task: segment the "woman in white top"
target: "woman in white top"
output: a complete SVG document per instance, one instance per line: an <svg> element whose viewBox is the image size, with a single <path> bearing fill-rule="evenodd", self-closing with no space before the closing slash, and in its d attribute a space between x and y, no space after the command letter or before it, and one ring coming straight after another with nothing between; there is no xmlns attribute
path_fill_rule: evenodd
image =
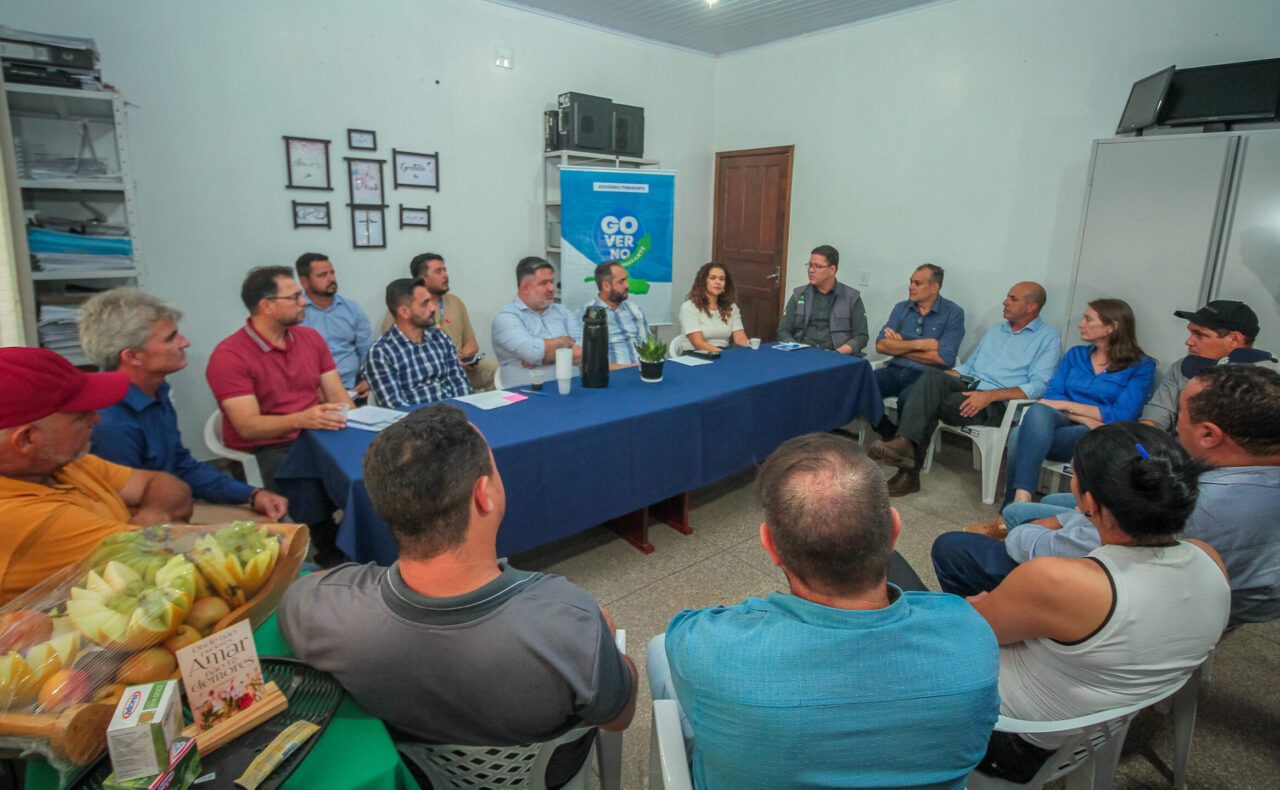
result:
<svg viewBox="0 0 1280 790"><path fill-rule="evenodd" d="M684 342L677 344L676 354L690 349L713 352L728 347L730 343L740 346L747 346L749 342L742 323L739 309L735 302L735 293L732 279L724 266L714 263L706 263L698 270L692 289L680 309L681 336Z"/></svg>
<svg viewBox="0 0 1280 790"><path fill-rule="evenodd" d="M1195 540L1176 540L1196 504L1199 475L1208 467L1188 455L1173 437L1161 430L1133 421L1104 424L1082 437L1074 450L1072 489L1081 510L1098 530L1102 545L1082 558L1039 557L1016 567L995 590L968 599L991 626L1001 644L999 686L1002 715L1038 721L1065 720L1130 705L1176 691L1217 643L1229 617L1230 591L1220 558L1210 546ZM1027 782L1064 739L994 732L979 770L1019 784Z"/></svg>

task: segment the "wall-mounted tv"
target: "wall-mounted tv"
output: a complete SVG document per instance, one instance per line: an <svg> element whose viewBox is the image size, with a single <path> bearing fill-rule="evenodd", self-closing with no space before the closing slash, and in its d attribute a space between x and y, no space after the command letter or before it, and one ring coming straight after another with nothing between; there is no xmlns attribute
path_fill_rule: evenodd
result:
<svg viewBox="0 0 1280 790"><path fill-rule="evenodd" d="M1160 122L1169 125L1188 125L1246 121L1275 120L1280 103L1280 58L1175 70Z"/></svg>
<svg viewBox="0 0 1280 790"><path fill-rule="evenodd" d="M1156 124L1175 70L1174 65L1133 83L1129 97L1116 130L1117 134L1140 130Z"/></svg>

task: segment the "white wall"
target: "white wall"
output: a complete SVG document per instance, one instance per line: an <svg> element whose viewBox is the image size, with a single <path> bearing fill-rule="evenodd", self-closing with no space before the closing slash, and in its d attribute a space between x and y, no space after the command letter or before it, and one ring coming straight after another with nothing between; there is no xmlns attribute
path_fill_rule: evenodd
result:
<svg viewBox="0 0 1280 790"><path fill-rule="evenodd" d="M795 144L788 284L800 284L810 247L830 242L842 251L841 279L855 281L861 268L873 272L866 296L873 328L880 325L918 262L934 261L949 269L944 293L966 306L971 329L965 351L999 315L999 302L1011 281L1041 279L1051 292L1045 319L1061 326L1074 258L1091 139L1112 135L1132 81L1173 63L1188 66L1275 56L1280 2L1254 0L963 0L716 59L645 43L479 0L387 0L359 5L335 0L196 3L167 0L0 0L0 18L13 27L97 38L106 75L132 102L129 131L140 205L140 248L149 268L148 288L185 309L191 365L173 378L187 443L202 453L197 426L214 405L202 378L208 352L245 317L236 293L243 274L252 265L290 262L305 249L333 256L344 295L355 297L377 322L383 288L417 252L432 249L448 256L454 290L467 301L486 348L489 317L514 294L513 262L543 249L540 176L541 114L565 89L597 94L646 107L647 153L677 171L676 299L710 251L713 151ZM387 251L352 251L345 217L346 183L335 168L332 231L292 230L289 203L318 193L285 190L282 134L331 138L333 165L341 164L347 127L375 129L382 158L394 147L441 152L441 193L387 190L388 203L432 204L435 231L390 231ZM490 66L497 45L513 49L515 69Z"/></svg>
<svg viewBox="0 0 1280 790"><path fill-rule="evenodd" d="M787 284L803 284L809 249L825 242L841 251L841 279L856 284L860 269L871 270L871 285L863 291L874 333L894 303L906 298L906 282L915 266L930 260L947 268L943 293L966 308L969 330L963 350L966 354L1000 314L1000 302L1012 281L1036 278L1049 289L1045 319L1057 327L1064 323L1092 139L1112 136L1133 81L1173 64L1184 67L1277 56L1280 3L1268 0L959 0L870 23L723 57L716 71L715 148L725 150L795 144ZM1064 340L1079 342L1074 327Z"/></svg>
<svg viewBox="0 0 1280 790"><path fill-rule="evenodd" d="M291 264L304 250L326 252L334 259L342 294L357 299L377 326L382 321L382 290L391 278L406 276L409 258L428 249L447 256L452 290L466 300L483 349L489 345L489 319L515 295L514 266L519 257L543 252L541 168L542 114L564 90L597 94L646 108L646 153L677 172L676 283L687 282L710 252L711 115L715 59L601 32L479 0L380 0L375 3L274 0L204 3L163 0L0 0L0 16L9 27L96 38L106 80L120 88L130 103L128 135L140 211L139 250L148 271L146 288L185 310L182 329L192 341L188 369L171 378L185 440L197 455L206 456L200 430L214 403L202 375L211 349L246 318L237 294L244 274L253 265ZM390 148L440 153L441 192L386 188L388 249L352 250L342 155L369 156L346 150L346 128L372 128L378 135L378 158L390 158ZM329 138L334 192L287 190L282 135ZM334 229L292 229L290 200L330 200ZM398 231L398 203L433 206L433 231ZM497 45L514 51L512 71L491 65Z"/></svg>

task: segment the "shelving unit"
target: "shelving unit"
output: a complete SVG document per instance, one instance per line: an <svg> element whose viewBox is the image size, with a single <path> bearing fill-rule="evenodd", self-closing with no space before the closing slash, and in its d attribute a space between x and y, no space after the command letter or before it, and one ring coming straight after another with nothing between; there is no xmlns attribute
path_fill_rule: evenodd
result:
<svg viewBox="0 0 1280 790"><path fill-rule="evenodd" d="M555 267L557 279L556 298L560 298L560 245L561 200L559 174L560 169L567 166L610 167L621 169L632 169L657 166L661 163L657 160L571 150L544 152L543 166L544 204L544 229L546 258Z"/></svg>
<svg viewBox="0 0 1280 790"><path fill-rule="evenodd" d="M128 149L124 132L125 102L118 92L69 89L19 83L3 84L9 119L9 127L1 130L13 147L24 220L38 216L124 227L132 246L132 268L112 269L36 271L30 259L16 261L25 333L30 344L41 337L41 307L61 307L63 335L70 327L67 316L75 305L95 292L123 285L142 285L144 274L136 231L138 223ZM58 347L58 351L77 365L88 363L79 349ZM13 227L15 237L27 238L25 226Z"/></svg>

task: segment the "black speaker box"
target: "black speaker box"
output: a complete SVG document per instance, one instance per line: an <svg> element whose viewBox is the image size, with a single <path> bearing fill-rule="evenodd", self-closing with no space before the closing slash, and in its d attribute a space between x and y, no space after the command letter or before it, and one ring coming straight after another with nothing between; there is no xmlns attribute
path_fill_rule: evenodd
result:
<svg viewBox="0 0 1280 790"><path fill-rule="evenodd" d="M644 108L612 103L612 152L618 155L636 157L642 157L644 148Z"/></svg>
<svg viewBox="0 0 1280 790"><path fill-rule="evenodd" d="M565 149L608 153L611 148L611 99L571 92L562 94L558 97L560 144Z"/></svg>

